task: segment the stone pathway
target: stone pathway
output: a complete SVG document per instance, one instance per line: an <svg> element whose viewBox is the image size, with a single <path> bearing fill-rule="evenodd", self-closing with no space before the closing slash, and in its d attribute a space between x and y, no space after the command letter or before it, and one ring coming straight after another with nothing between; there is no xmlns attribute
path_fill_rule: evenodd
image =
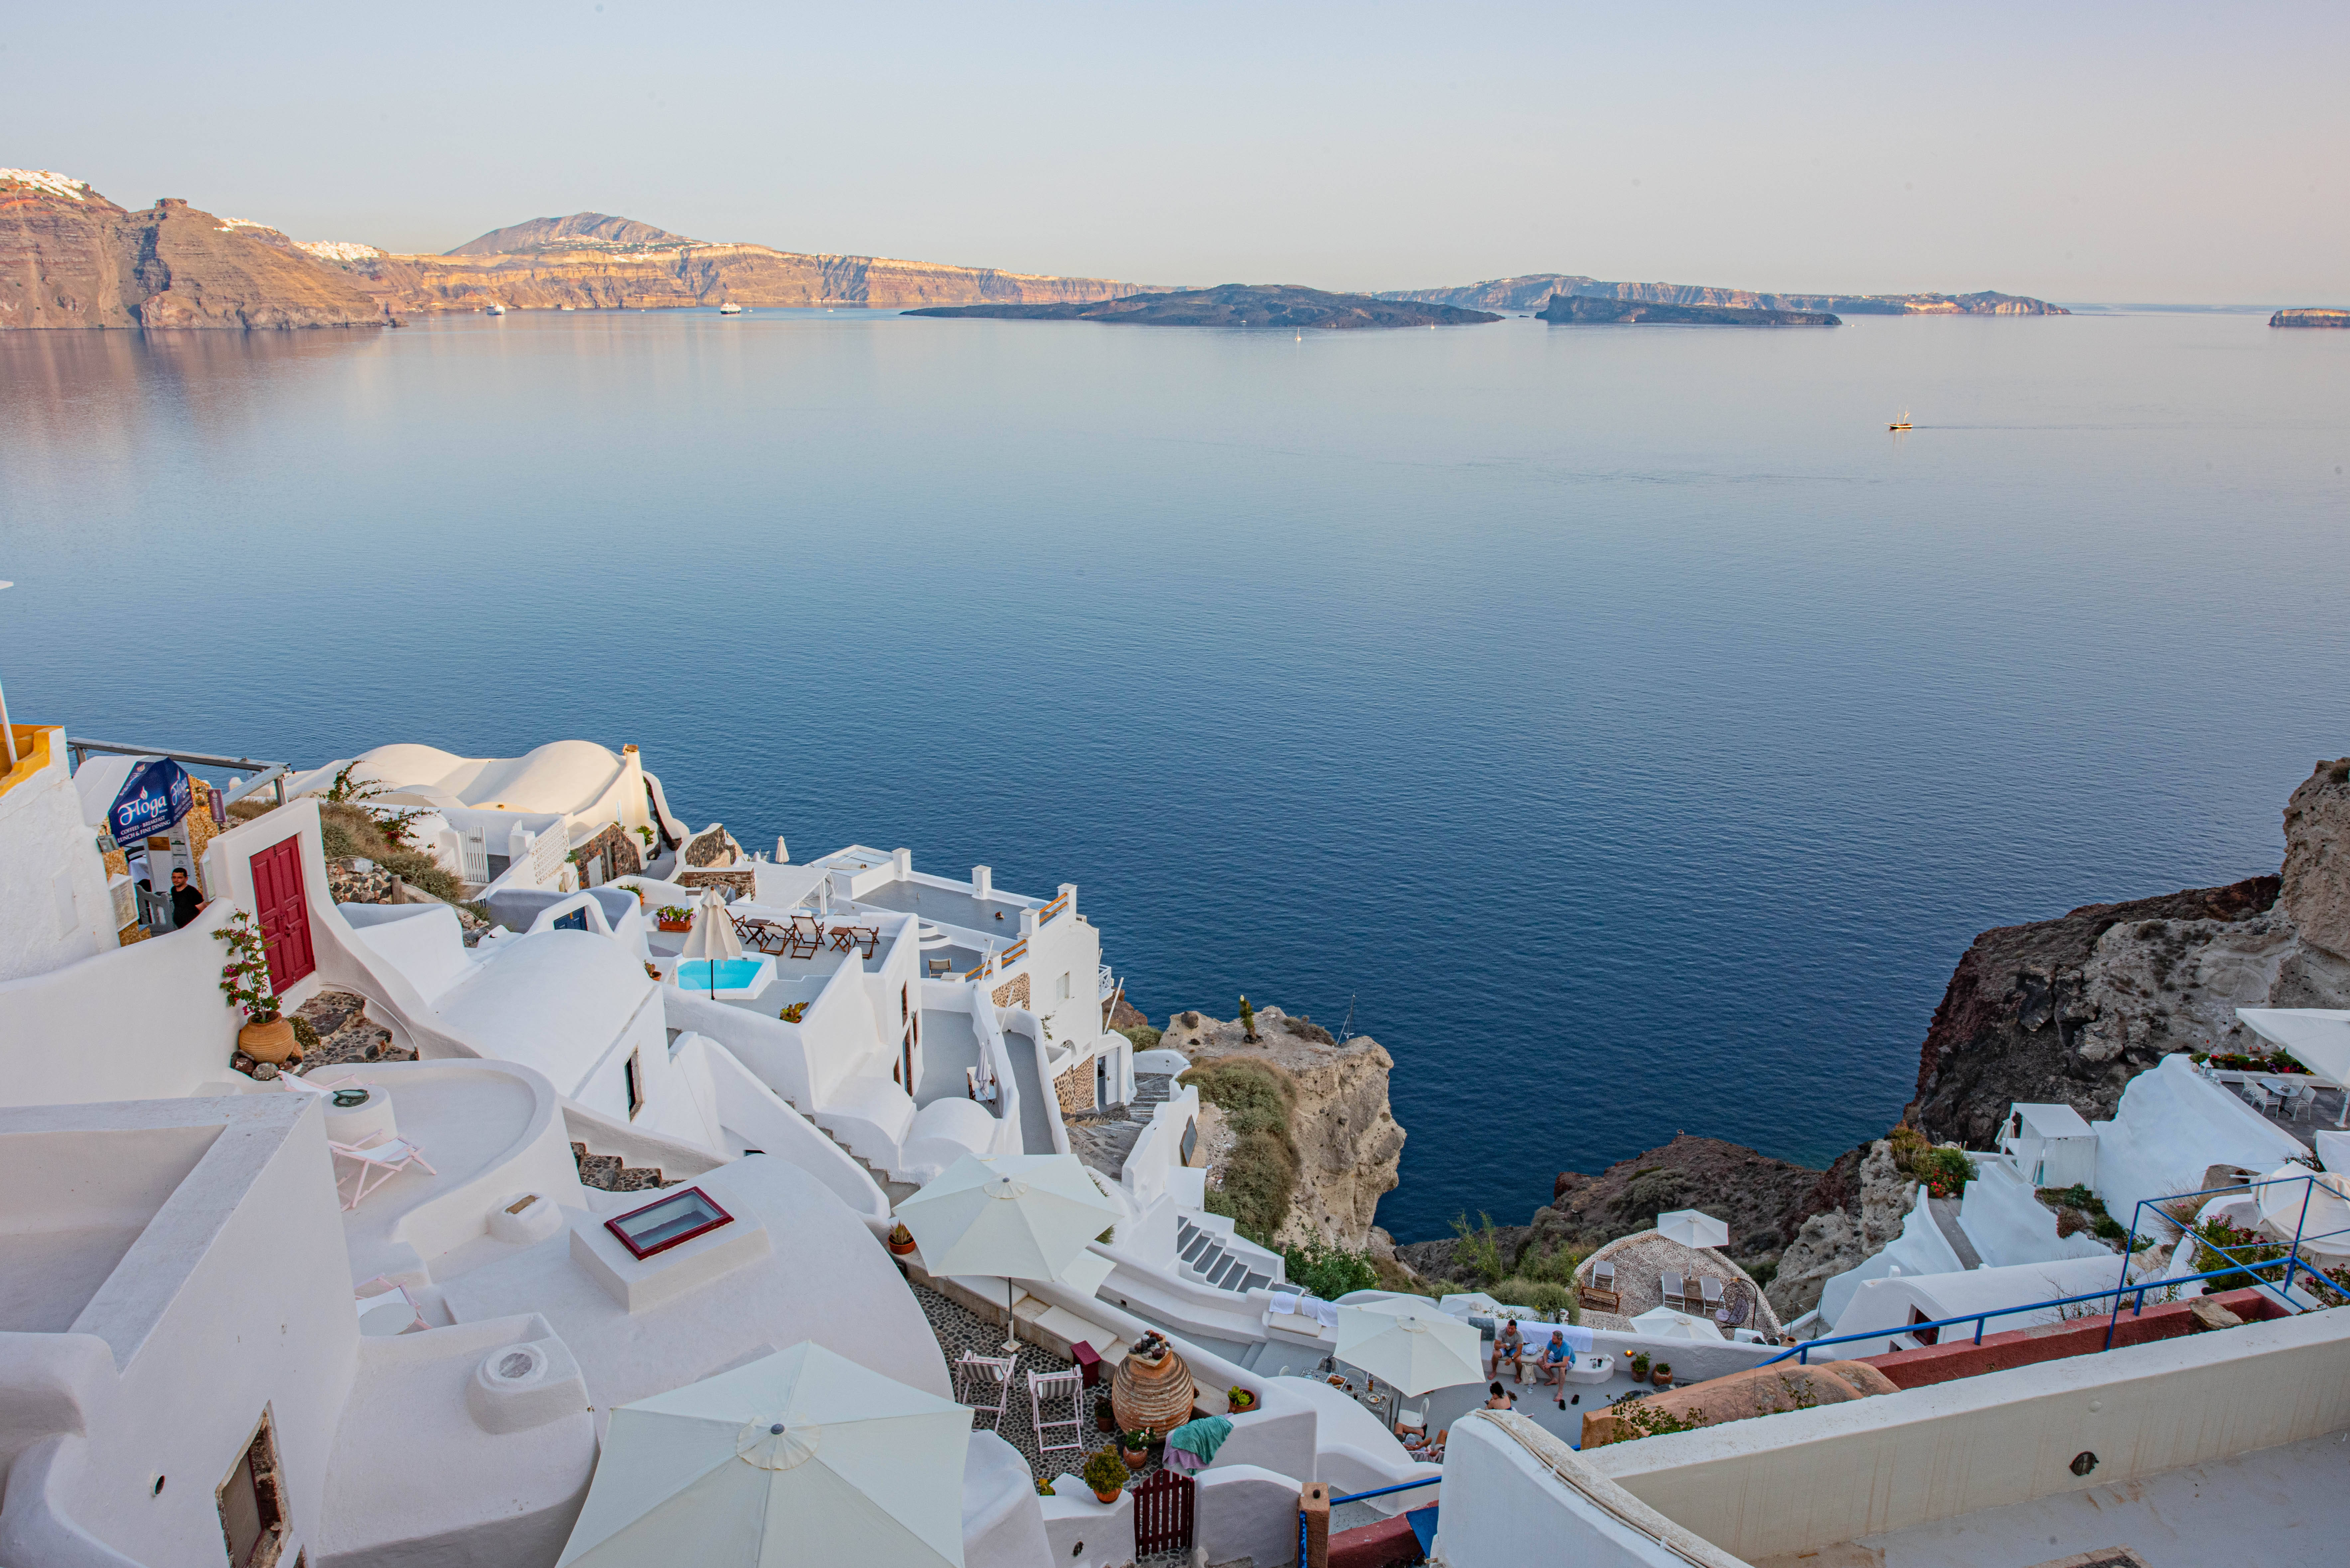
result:
<svg viewBox="0 0 2350 1568"><path fill-rule="evenodd" d="M415 1061L415 1050L393 1047L390 1031L366 1017L364 998L348 992L323 990L295 1011L294 1017L308 1024L317 1034L318 1046L307 1052L298 1073L305 1076L319 1068L383 1061Z"/></svg>

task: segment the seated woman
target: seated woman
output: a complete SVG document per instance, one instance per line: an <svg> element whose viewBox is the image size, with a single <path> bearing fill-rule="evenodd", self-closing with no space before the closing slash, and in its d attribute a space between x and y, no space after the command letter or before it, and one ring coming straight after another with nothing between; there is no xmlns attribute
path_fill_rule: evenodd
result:
<svg viewBox="0 0 2350 1568"><path fill-rule="evenodd" d="M1483 1408L1501 1410L1508 1410L1513 1407L1516 1396L1506 1393L1499 1381L1494 1381L1490 1387L1489 1397Z"/></svg>
<svg viewBox="0 0 2350 1568"><path fill-rule="evenodd" d="M1523 1363L1524 1349L1523 1335L1515 1319L1506 1321L1495 1340L1492 1370L1497 1378L1504 1363L1510 1365L1516 1381L1523 1382Z"/></svg>
<svg viewBox="0 0 2350 1568"><path fill-rule="evenodd" d="M1425 1440L1408 1446L1407 1450L1410 1458L1419 1462L1442 1463L1447 1434L1447 1429L1440 1429L1432 1440Z"/></svg>

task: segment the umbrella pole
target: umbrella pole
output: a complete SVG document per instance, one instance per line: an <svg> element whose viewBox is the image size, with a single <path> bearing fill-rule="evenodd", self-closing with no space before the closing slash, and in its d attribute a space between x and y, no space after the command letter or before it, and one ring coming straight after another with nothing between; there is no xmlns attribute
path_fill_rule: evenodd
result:
<svg viewBox="0 0 2350 1568"><path fill-rule="evenodd" d="M1016 1319L1014 1311L1017 1292L1016 1282L1007 1275L1007 1341L1003 1348L1006 1353L1016 1355L1018 1344L1016 1334Z"/></svg>

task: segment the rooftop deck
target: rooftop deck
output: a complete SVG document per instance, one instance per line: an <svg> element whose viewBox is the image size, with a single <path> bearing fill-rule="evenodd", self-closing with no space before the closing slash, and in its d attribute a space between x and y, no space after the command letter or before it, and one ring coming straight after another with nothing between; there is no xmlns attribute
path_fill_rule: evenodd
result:
<svg viewBox="0 0 2350 1568"><path fill-rule="evenodd" d="M1764 1295L1742 1272L1715 1250L1691 1248L1648 1231L1620 1239L1595 1251L1579 1268L1575 1278L1581 1286L1591 1283L1593 1265L1603 1261L1614 1264L1621 1311L1613 1314L1585 1308L1581 1320L1590 1327L1628 1331L1632 1316L1666 1305L1661 1282L1664 1272L1679 1272L1690 1291L1702 1289L1696 1281L1708 1275L1723 1282L1725 1310L1734 1311L1733 1301L1744 1302L1745 1319L1733 1326L1752 1329L1772 1339L1779 1338L1783 1328ZM1723 1328L1723 1337L1731 1337L1731 1328Z"/></svg>

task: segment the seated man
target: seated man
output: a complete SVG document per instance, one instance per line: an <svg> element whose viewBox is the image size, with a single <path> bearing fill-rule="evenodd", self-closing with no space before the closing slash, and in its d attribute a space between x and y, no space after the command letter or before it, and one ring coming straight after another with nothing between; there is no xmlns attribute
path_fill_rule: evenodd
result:
<svg viewBox="0 0 2350 1568"><path fill-rule="evenodd" d="M1510 1366L1516 1380L1523 1382L1523 1339L1515 1318L1506 1321L1495 1340L1492 1369L1497 1378L1504 1363Z"/></svg>
<svg viewBox="0 0 2350 1568"><path fill-rule="evenodd" d="M1564 1372L1574 1364L1574 1354L1562 1334L1546 1339L1538 1361L1538 1378L1540 1382L1555 1385L1564 1389Z"/></svg>

